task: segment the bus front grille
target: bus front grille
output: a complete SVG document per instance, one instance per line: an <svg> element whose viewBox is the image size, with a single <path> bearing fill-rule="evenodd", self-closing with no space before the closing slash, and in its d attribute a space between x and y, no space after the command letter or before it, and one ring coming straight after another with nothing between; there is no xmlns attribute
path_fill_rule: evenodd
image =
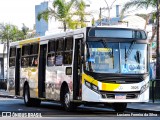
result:
<svg viewBox="0 0 160 120"><path fill-rule="evenodd" d="M138 98L138 97L140 93L139 91L135 92L118 92L114 93L108 92L101 92L101 97L104 99L116 99L117 94L118 95L122 95L124 97L121 99L125 99L123 98L128 99L134 99Z"/></svg>

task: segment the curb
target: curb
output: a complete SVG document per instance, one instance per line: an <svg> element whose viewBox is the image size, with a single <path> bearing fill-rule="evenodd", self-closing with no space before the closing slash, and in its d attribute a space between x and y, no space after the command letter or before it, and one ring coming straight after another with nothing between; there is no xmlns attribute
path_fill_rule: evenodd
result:
<svg viewBox="0 0 160 120"><path fill-rule="evenodd" d="M18 99L22 99L24 97L10 95L5 95L1 94L0 97L7 98L11 98Z"/></svg>

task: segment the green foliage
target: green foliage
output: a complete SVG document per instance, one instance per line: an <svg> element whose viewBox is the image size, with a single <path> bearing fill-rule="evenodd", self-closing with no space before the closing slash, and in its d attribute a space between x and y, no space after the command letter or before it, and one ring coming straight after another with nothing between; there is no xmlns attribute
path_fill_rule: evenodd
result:
<svg viewBox="0 0 160 120"><path fill-rule="evenodd" d="M22 32L18 30L17 26L8 24L0 24L0 37L2 42L4 42L8 40L13 41L15 41L19 39L20 38L18 37L22 35Z"/></svg>
<svg viewBox="0 0 160 120"><path fill-rule="evenodd" d="M10 24L2 24L1 22L0 27L0 38L1 42L12 41L12 42L15 41L22 40L28 38L33 37L33 35L31 36L32 35L28 36L28 34L29 28L27 27L23 24L22 30L19 30L17 26Z"/></svg>
<svg viewBox="0 0 160 120"><path fill-rule="evenodd" d="M139 8L143 8L147 9L149 7L157 8L156 7L157 0L130 0L129 2L125 3L125 4L122 9L121 14L122 17L126 11L133 7Z"/></svg>
<svg viewBox="0 0 160 120"><path fill-rule="evenodd" d="M63 26L65 32L67 28L75 29L79 26L83 27L86 26L85 21L84 23L85 17L85 2L82 0L69 0L71 1L63 0L54 0L52 6L53 6L53 10L52 8L48 8L48 9L38 14L37 19L39 20L43 18L47 23L49 18L50 20L53 17L59 21L62 22ZM73 16L78 16L79 19L75 20L73 20ZM71 12L74 11L76 12Z"/></svg>

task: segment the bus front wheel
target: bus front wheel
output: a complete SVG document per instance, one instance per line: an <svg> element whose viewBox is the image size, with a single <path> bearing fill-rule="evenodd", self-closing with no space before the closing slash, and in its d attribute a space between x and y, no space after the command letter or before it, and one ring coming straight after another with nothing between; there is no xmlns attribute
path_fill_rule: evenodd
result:
<svg viewBox="0 0 160 120"><path fill-rule="evenodd" d="M75 104L74 103L70 101L70 95L69 90L66 86L63 92L62 100L62 104L65 110L68 111L73 111L75 108Z"/></svg>
<svg viewBox="0 0 160 120"><path fill-rule="evenodd" d="M127 107L127 103L112 103L112 108L117 112L124 112Z"/></svg>

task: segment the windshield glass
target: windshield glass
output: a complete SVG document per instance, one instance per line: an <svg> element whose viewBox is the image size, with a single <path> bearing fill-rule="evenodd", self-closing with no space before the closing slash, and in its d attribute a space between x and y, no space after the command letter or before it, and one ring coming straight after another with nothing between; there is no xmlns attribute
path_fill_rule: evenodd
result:
<svg viewBox="0 0 160 120"><path fill-rule="evenodd" d="M87 42L87 46L86 63L86 70L89 71L99 73L124 73L128 74L141 73L146 73L147 71L147 45L145 44L138 44L133 42L127 43L113 43L101 41L95 41L93 42Z"/></svg>
<svg viewBox="0 0 160 120"><path fill-rule="evenodd" d="M118 43L114 43L98 42L88 42L88 50L87 54L86 69L89 71L100 73L115 73L119 72L119 45Z"/></svg>
<svg viewBox="0 0 160 120"><path fill-rule="evenodd" d="M121 60L121 72L124 73L143 73L147 72L147 46L146 44L142 44L128 43L122 43L124 44L120 44Z"/></svg>

